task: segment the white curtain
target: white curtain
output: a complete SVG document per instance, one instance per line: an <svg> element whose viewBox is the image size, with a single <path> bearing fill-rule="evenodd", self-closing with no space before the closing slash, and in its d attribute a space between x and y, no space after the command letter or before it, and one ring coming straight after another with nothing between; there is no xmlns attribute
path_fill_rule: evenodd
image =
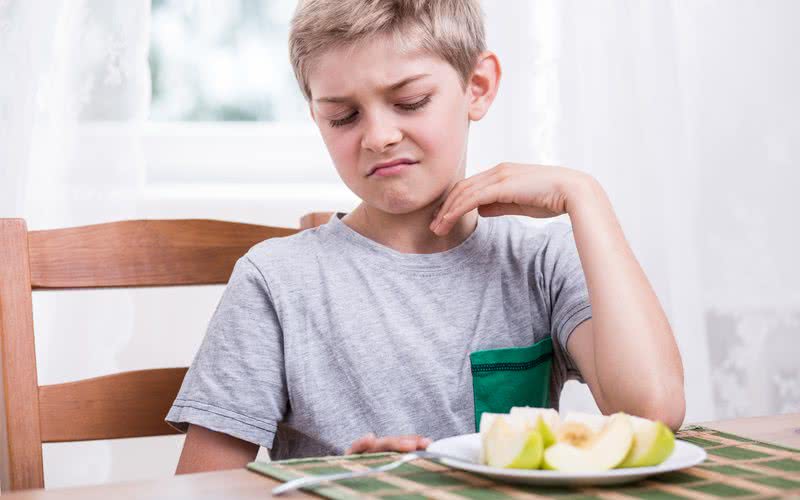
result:
<svg viewBox="0 0 800 500"><path fill-rule="evenodd" d="M52 63L58 15L55 11L38 14L31 4L20 2L0 2L0 67L3 71L0 81L0 217L24 216L25 189L29 175L35 119L34 115L37 109L39 90L46 85L45 72ZM35 23L41 36L31 37L29 27Z"/></svg>
<svg viewBox="0 0 800 500"><path fill-rule="evenodd" d="M147 116L150 86L147 53L149 1L110 1L88 0L36 1L5 0L0 3L0 149L0 217L24 216L32 228L92 222L130 214L135 210L136 192L140 184L142 157L138 142L138 128ZM98 202L102 202L103 210L97 211Z"/></svg>
<svg viewBox="0 0 800 500"><path fill-rule="evenodd" d="M147 59L150 0L0 0L0 217L25 217L30 229L65 227L136 217L144 164L139 132L149 109L150 81ZM38 293L34 297L34 316L39 384L51 384L118 371L134 330L134 296L126 290L110 292L99 291ZM120 466L119 444L91 443L44 445L45 483L51 487L107 481ZM160 465L168 471L175 463ZM126 477L135 477L141 473L134 471Z"/></svg>
<svg viewBox="0 0 800 500"><path fill-rule="evenodd" d="M686 371L687 421L800 411L800 268L796 261L800 248L797 226L800 149L800 96L800 59L794 55L800 39L795 20L800 19L800 4L791 1L751 2L671 2L546 0L533 2L482 2L489 21L490 46L498 51L506 72L498 101L483 131L502 130L503 136L484 146L485 164L500 158L566 165L586 171L598 178L609 193L630 243L654 286L669 317L682 353ZM562 403L567 408L592 408L585 390L572 386L565 393Z"/></svg>

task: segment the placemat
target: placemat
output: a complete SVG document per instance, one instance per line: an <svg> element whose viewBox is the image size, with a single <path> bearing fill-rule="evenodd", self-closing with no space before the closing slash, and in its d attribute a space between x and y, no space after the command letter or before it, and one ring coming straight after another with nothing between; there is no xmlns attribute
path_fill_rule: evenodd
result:
<svg viewBox="0 0 800 500"><path fill-rule="evenodd" d="M305 490L326 498L341 500L361 498L404 500L429 499L450 499L557 498L561 499L636 498L672 499L734 497L742 499L759 498L800 498L800 450L769 444L698 426L688 426L677 433L678 438L702 447L708 452L708 459L702 464L686 470L660 475L627 485L585 488L558 488L500 483L485 477L453 469L429 460L419 460L384 474L330 483ZM400 454L394 453L371 454L250 463L247 467L252 470L283 481L309 475L317 475L364 469L389 463Z"/></svg>

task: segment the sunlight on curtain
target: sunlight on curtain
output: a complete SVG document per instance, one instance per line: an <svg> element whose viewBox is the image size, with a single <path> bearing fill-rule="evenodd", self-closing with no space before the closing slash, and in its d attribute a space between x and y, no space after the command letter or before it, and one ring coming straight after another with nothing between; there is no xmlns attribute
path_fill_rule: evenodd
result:
<svg viewBox="0 0 800 500"><path fill-rule="evenodd" d="M506 71L498 102L507 156L582 169L599 179L611 197L629 241L662 302L676 335L686 367L687 421L780 413L800 410L800 352L796 341L800 330L800 268L795 264L800 245L794 217L800 207L795 191L800 184L800 130L796 118L800 113L800 59L788 56L800 42L794 20L800 18L800 4L784 0L757 4L716 1L699 3L611 1L589 4L572 0L542 1L506 5L484 2L495 44ZM567 408L591 409L585 388L572 386L566 390L561 403Z"/></svg>
<svg viewBox="0 0 800 500"><path fill-rule="evenodd" d="M147 63L149 0L13 1L0 2L0 94L3 98L0 107L0 216L24 216L30 229L65 227L136 217L144 164L140 141L141 127L149 109L150 81ZM39 383L43 385L94 376L119 370L119 357L124 355L134 330L134 295L127 290L112 291L54 292L34 294L34 315ZM111 451L120 444L94 442L75 444L49 444L44 446L45 480L48 487L104 482L112 478L122 455ZM175 458L158 465L160 454L147 462L171 472Z"/></svg>

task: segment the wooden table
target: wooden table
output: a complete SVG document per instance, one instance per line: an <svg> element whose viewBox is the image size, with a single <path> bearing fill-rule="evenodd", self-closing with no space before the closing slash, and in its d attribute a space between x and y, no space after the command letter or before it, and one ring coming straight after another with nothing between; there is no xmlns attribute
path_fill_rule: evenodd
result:
<svg viewBox="0 0 800 500"><path fill-rule="evenodd" d="M243 469L184 475L158 480L114 483L105 485L48 490L32 490L14 493L6 496L16 500L28 500L37 499L50 500L61 499L102 500L124 498L163 499L209 499L214 498L249 499L262 499L270 497L270 489L280 483L269 478ZM800 414L787 414L778 416L747 418L702 423L703 426L753 439L796 448L800 448ZM287 499L306 498L320 498L314 495L308 495L300 492L280 496Z"/></svg>

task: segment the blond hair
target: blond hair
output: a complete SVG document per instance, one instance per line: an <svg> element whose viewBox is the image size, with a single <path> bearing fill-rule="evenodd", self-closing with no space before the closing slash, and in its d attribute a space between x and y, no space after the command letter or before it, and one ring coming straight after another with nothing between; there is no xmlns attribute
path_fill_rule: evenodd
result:
<svg viewBox="0 0 800 500"><path fill-rule="evenodd" d="M360 42L374 35L390 35L404 48L418 48L442 58L458 72L464 89L480 54L485 48L483 17L478 0L300 0L292 21L289 39L290 60L297 80L306 99L311 100L308 77L313 60L327 50Z"/></svg>

